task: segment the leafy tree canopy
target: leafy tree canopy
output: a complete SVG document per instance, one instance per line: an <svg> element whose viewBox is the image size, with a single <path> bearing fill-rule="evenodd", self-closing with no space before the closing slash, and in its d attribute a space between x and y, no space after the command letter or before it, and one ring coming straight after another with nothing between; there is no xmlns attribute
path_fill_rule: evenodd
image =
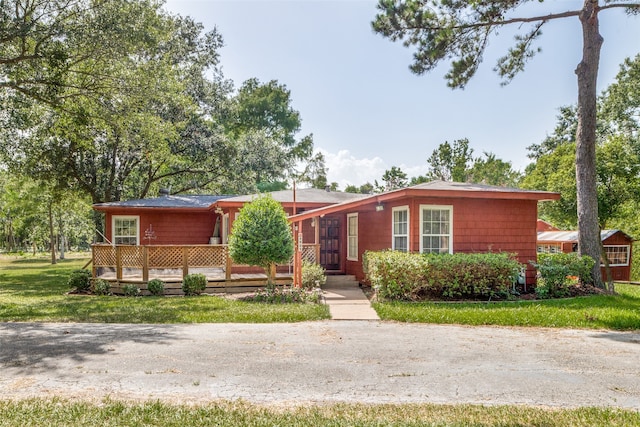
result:
<svg viewBox="0 0 640 427"><path fill-rule="evenodd" d="M606 10L614 8L624 8L629 12L639 13L640 2L607 0L601 6L599 0L584 0L581 8L559 13L544 13L544 0L538 0L540 15L517 16L520 6L531 1L525 0L446 0L380 0L378 4L379 13L372 24L375 31L394 41L402 41L404 45L414 47L413 63L409 68L418 75L432 70L442 61L450 61L450 68L445 77L449 86L453 88L463 88L475 74L482 60L490 39L505 25L518 25L518 31L514 44L504 56L499 59L494 70L508 83L540 49L535 43L542 33L541 28L550 21L569 18L577 18L581 25L583 45L582 58L575 71L578 85L576 156L575 168L576 172L579 243L579 254L591 256L595 261L592 276L597 287L602 285L599 264L601 242L598 227L596 162L596 84L603 39L599 32L599 14Z"/></svg>
<svg viewBox="0 0 640 427"><path fill-rule="evenodd" d="M223 39L216 30L204 34L202 26L190 18L170 15L161 9L161 2L120 0L47 2L2 1L3 20L9 22L29 20L30 25L9 30L0 44L0 74L7 90L0 94L3 112L0 116L0 160L17 174L26 169L35 177L45 179L53 177L57 187L81 190L90 196L94 203L144 197L155 194L160 187L171 188L171 193L204 192L223 194L254 192L258 183L282 181L292 177L299 164L316 182L326 178L323 159L311 157L313 144L311 135L296 139L300 126L300 114L291 107L290 91L275 81L263 84L254 79L246 81L235 94L232 83L224 78L219 68L219 51ZM65 66L57 69L57 81L37 76L47 59L47 50L19 51L23 44L32 45L35 41L54 44L64 51ZM15 77L23 74L36 76L29 79Z"/></svg>
<svg viewBox="0 0 640 427"><path fill-rule="evenodd" d="M380 189L380 191L390 191L406 187L408 186L408 178L406 173L402 171L399 167L393 166L390 170L386 170L382 176L382 180L384 184Z"/></svg>
<svg viewBox="0 0 640 427"><path fill-rule="evenodd" d="M447 142L441 144L432 153L428 160L429 169L425 177L419 177L412 181L415 184L432 180L438 180L458 182L469 182L493 185L516 187L521 174L513 169L511 163L498 159L494 153L484 152L482 157L473 158L473 150L470 146L469 139L464 139L456 140L451 144Z"/></svg>
<svg viewBox="0 0 640 427"><path fill-rule="evenodd" d="M629 228L637 229L635 215L628 215L640 201L640 139L637 131L640 125L640 115L637 114L640 89L635 78L640 67L640 54L634 60L627 59L622 65L615 82L604 91L598 102L597 145L597 196L600 228L608 228L612 223L627 224ZM576 178L571 166L575 163L575 144L577 120L576 107L561 107L556 128L541 144L528 147L533 163L527 167L526 175L522 183L523 187L559 192L563 195L560 201L546 203L541 206L541 215L563 228L574 228L577 222Z"/></svg>

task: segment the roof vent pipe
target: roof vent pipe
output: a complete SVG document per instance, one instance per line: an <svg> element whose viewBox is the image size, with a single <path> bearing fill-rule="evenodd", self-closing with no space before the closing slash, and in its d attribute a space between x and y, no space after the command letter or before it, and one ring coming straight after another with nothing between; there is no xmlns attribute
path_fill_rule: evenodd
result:
<svg viewBox="0 0 640 427"><path fill-rule="evenodd" d="M159 195L163 197L169 196L170 194L170 188L160 188L159 191Z"/></svg>
<svg viewBox="0 0 640 427"><path fill-rule="evenodd" d="M325 187L325 191L328 192L330 192L331 188L330 185L326 185Z"/></svg>

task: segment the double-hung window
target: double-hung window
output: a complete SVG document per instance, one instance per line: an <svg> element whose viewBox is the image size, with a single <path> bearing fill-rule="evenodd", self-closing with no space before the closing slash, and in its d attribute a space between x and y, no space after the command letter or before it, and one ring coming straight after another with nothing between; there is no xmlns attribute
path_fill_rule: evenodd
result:
<svg viewBox="0 0 640 427"><path fill-rule="evenodd" d="M404 252L408 252L409 246L409 211L408 206L402 206L400 207L396 207L392 209L393 224L392 225L392 249Z"/></svg>
<svg viewBox="0 0 640 427"><path fill-rule="evenodd" d="M112 216L113 244L126 245L139 245L139 216Z"/></svg>
<svg viewBox="0 0 640 427"><path fill-rule="evenodd" d="M420 233L421 235L420 248L421 253L453 253L453 206L425 205L420 205Z"/></svg>
<svg viewBox="0 0 640 427"><path fill-rule="evenodd" d="M358 213L347 214L347 259L353 261L358 261Z"/></svg>

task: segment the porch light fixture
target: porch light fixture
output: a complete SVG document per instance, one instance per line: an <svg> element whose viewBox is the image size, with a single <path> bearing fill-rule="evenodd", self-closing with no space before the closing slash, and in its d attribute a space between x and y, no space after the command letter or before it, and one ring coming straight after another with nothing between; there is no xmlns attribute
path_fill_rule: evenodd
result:
<svg viewBox="0 0 640 427"><path fill-rule="evenodd" d="M223 212L222 208L218 207L216 207L215 212L215 213L219 215L223 214Z"/></svg>
<svg viewBox="0 0 640 427"><path fill-rule="evenodd" d="M381 203L379 201L375 208L376 212L379 212L384 210L384 205Z"/></svg>

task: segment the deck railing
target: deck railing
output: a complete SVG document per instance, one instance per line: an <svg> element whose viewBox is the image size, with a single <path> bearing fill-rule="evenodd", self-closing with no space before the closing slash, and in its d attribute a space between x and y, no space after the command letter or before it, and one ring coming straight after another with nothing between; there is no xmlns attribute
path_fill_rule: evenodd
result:
<svg viewBox="0 0 640 427"><path fill-rule="evenodd" d="M234 264L229 254L227 245L171 245L145 246L94 244L92 248L93 277L100 277L102 271L107 270L115 273L115 279L119 281L124 278L124 272L128 270L140 270L142 282L149 282L150 271L175 270L181 270L181 276L183 277L189 274L190 269L219 269L222 275L221 279L230 281L233 270L250 268L251 266ZM302 259L316 264L319 259L319 244L302 244ZM291 268L293 260L283 266Z"/></svg>

